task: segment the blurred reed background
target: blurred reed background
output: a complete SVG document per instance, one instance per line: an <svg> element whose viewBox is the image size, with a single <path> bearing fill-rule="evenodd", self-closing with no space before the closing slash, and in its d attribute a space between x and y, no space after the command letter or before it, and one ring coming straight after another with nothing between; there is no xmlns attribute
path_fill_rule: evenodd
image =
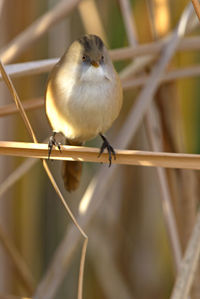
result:
<svg viewBox="0 0 200 299"><path fill-rule="evenodd" d="M130 298L147 299L162 299L170 297L180 262L180 257L184 252L195 222L199 195L199 173L193 170L159 169L148 167L119 165L104 185L104 192L97 194L98 200L95 207L95 197L93 204L95 214L91 208L87 220L81 218L79 203L92 178L97 178L97 185L109 176L97 176L99 171L107 174L110 170L107 166L96 163L85 163L80 189L71 195L64 190L60 172L60 162L55 161L48 164L73 213L84 227L89 239L85 265L83 298L108 299L126 299ZM72 299L77 297L78 276L82 241L77 238L77 232L66 213L42 167L42 161L0 156L0 183L0 298L10 299L26 297L43 298ZM54 25L37 39L34 34L25 37L30 42L15 55L15 48L11 48L11 54L5 55L8 43L48 11L52 10L61 2L69 3L69 8L73 1L40 0L0 0L0 45L2 50L0 56L5 64L26 62L50 58L60 57L72 41L85 33L93 33L102 37L109 49L135 47L165 39L175 29L188 2L184 0L175 1L165 0L78 0L62 17L58 17ZM200 111L199 96L199 77L188 76L186 78L176 79L163 83L157 88L155 96L136 133L131 135L132 126L128 128L129 140L128 149L186 153L200 153L199 118ZM142 89L141 85L135 86L134 79L150 74L153 67L162 53L158 53L141 68L143 56L147 59L152 53L149 45L150 54L140 55L115 61L116 70L120 72L125 87L129 78L129 87L124 89L124 103L120 116L108 133L109 139L117 148L123 148L123 144L115 144L118 134ZM24 75L12 79L21 101L44 98L48 71L35 75ZM18 114L4 115L0 118L0 140L31 142L19 113ZM187 51L177 51L167 66L167 71L199 64L200 39ZM50 136L51 131L44 112L44 106L27 112L39 142ZM0 82L1 108L8 104L12 104L12 99L4 83ZM200 298L199 268L196 273L190 295L192 299ZM28 171L22 169L23 175L18 173L12 184L12 175L24 162ZM187 36L198 36L200 27L196 26ZM99 147L100 141L97 137L86 145ZM57 282L50 279L48 286L49 270L57 277ZM66 260L59 257L66 251ZM134 68L136 64L141 65L136 72Z"/></svg>

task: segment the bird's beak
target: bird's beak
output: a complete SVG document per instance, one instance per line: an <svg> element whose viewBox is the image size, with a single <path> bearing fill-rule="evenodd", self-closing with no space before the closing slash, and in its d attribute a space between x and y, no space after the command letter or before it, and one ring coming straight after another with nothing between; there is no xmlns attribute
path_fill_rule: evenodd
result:
<svg viewBox="0 0 200 299"><path fill-rule="evenodd" d="M96 61L91 61L91 65L97 68L98 66L99 68L99 63Z"/></svg>

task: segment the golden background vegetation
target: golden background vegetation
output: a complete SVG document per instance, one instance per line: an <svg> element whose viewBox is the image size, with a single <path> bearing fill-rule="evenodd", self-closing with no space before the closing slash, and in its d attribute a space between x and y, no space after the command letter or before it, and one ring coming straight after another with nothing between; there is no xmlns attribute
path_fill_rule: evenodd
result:
<svg viewBox="0 0 200 299"><path fill-rule="evenodd" d="M2 75L0 85L1 100L0 113L0 253L0 298L10 299L21 298L65 298L70 299L77 298L114 299L200 298L200 276L198 259L200 250L199 177L200 162L198 155L200 151L199 120L200 108L199 99L200 51L199 24L191 1L149 0L28 0L0 0L0 58L3 63L0 68ZM23 107L17 108L12 99L20 100L25 108L30 122L38 142L46 142L51 133L44 111L44 96L48 74L52 66L72 41L85 33L92 33L101 36L109 49L116 68L121 77L124 89L124 102L121 114L108 133L109 140L118 151L117 164L109 168L100 161L106 162L106 154L98 161L96 153L101 141L97 138L89 142L75 154L75 149L63 148L62 158L77 158L98 163L85 162L81 185L78 191L70 195L64 190L60 172L61 161L42 162L46 170L48 165L58 185L56 192L44 170L40 159L26 158L36 156L44 159L47 155L47 146L34 145L23 118ZM64 204L58 200L60 191L64 197ZM54 151L53 155L59 159L59 151ZM73 214L71 218L67 212L68 206ZM192 1L195 5L198 12L198 1ZM11 77L15 91L12 86L7 75ZM87 245L85 264L84 260Z"/></svg>

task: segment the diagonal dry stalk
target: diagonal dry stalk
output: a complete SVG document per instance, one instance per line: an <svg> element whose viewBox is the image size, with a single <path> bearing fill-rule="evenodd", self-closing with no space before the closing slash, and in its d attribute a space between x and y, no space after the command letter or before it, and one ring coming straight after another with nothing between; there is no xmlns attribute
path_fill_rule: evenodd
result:
<svg viewBox="0 0 200 299"><path fill-rule="evenodd" d="M194 8L200 22L200 4L198 0L191 0L194 7Z"/></svg>
<svg viewBox="0 0 200 299"><path fill-rule="evenodd" d="M191 7L189 5L183 13L178 26L171 36L167 43L165 48L158 61L155 65L145 86L141 92L124 125L120 131L118 137L114 143L121 147L126 148L137 130L152 100L156 90L160 82L160 77L163 73L166 66L175 52L180 40L184 34L191 11ZM51 298L55 295L56 291L62 280L66 272L66 270L70 262L70 258L79 241L79 237L72 227L71 227L58 248L53 260L46 274L40 283L36 293L39 298L43 294L47 294ZM107 172L103 169L101 169L96 177L92 180L83 197L80 204L80 212L79 221L82 227L86 228L94 216L104 199L105 194L111 183L114 174L118 167L114 166ZM58 265L63 265L63 267L58 269ZM68 246L70 243L70 249ZM58 275L60 279L57 279Z"/></svg>
<svg viewBox="0 0 200 299"><path fill-rule="evenodd" d="M181 258L181 249L175 217L173 209L171 195L170 195L168 183L165 169L158 167L160 168L156 168L156 170L160 187L162 197L162 201L163 211L164 216L169 237L172 249L173 259L174 257L174 263L176 271L177 273L180 266ZM152 107L151 109L147 114L145 119L146 123L146 128L149 141L151 147L153 151L156 151L160 149L159 146L159 142L161 138L154 132L158 132L153 125L152 112L153 114ZM159 126L159 124L156 125Z"/></svg>
<svg viewBox="0 0 200 299"><path fill-rule="evenodd" d="M196 221L194 228L187 247L182 261L180 267L179 271L173 290L172 294L170 298L173 299L186 299L188 295L194 279L195 274L198 264L200 252L200 209L197 214Z"/></svg>
<svg viewBox="0 0 200 299"><path fill-rule="evenodd" d="M6 191L16 183L23 175L27 173L28 169L29 170L36 164L37 160L33 159L27 159L22 163L0 184L0 197L2 197Z"/></svg>
<svg viewBox="0 0 200 299"><path fill-rule="evenodd" d="M44 99L42 98L34 98L36 99L27 100L23 102L23 106L25 110L32 110L40 108L44 106ZM18 109L15 104L7 104L9 105L4 105L4 106L0 108L0 117L1 117L18 113L19 112Z"/></svg>
<svg viewBox="0 0 200 299"><path fill-rule="evenodd" d="M130 63L128 67L123 71L121 73L121 78L130 77L131 77L139 72L143 70L148 66L153 64L157 58L157 56L155 55L148 54L141 57L136 58L134 62ZM192 29L193 30L199 25L193 15L193 16L188 24L186 31L186 33L191 33ZM163 48L164 49L166 44L168 43L169 39L171 39L171 33L165 37L159 42L164 43Z"/></svg>
<svg viewBox="0 0 200 299"><path fill-rule="evenodd" d="M199 76L200 74L200 66L198 65L190 67L186 67L179 69L177 69L165 72L160 78L160 83L165 83L169 82L173 80ZM123 86L125 90L131 89L133 88L142 86L146 84L149 78L149 75L142 75L135 78L127 80L123 80Z"/></svg>
<svg viewBox="0 0 200 299"><path fill-rule="evenodd" d="M90 257L92 258L92 262L95 268L95 274L97 275L101 285L106 295L106 298L118 298L120 293L120 298L126 299L130 299L130 298L134 299L131 293L132 293L125 280L122 274L117 267L115 259L112 252L109 240L101 231L100 227L95 226L92 230L91 241L89 251ZM103 262L98 261L104 261Z"/></svg>
<svg viewBox="0 0 200 299"><path fill-rule="evenodd" d="M188 6L184 12L181 18L178 26L171 36L171 37L160 58L153 68L148 79L144 88L143 88L136 101L135 106L133 111L128 117L125 125L118 136L117 144L121 144L121 139L124 140L124 144L127 146L130 136L134 135L143 118L143 117L152 101L157 88L160 83L160 79L165 70L168 63L171 59L175 52L178 45L180 39L184 35L187 23L191 13L191 6ZM131 128L132 130L128 129Z"/></svg>
<svg viewBox="0 0 200 299"><path fill-rule="evenodd" d="M83 276L86 251L88 241L88 237L87 236L78 223L75 218L64 198L57 185L48 167L47 163L44 159L43 161L43 165L46 172L52 184L62 203L74 224L77 228L80 233L84 238L84 241L81 254L80 269L79 275L78 290L78 299L82 299L83 287ZM37 139L29 121L29 120L22 105L17 93L11 80L7 74L4 67L2 63L0 61L0 71L5 82L8 88L12 95L18 109L23 119L29 133L35 144L36 142L37 144Z"/></svg>
<svg viewBox="0 0 200 299"><path fill-rule="evenodd" d="M22 283L23 288L30 294L32 295L34 291L35 283L33 278L32 275L27 267L27 266L20 254L16 248L13 243L4 231L0 225L0 239L2 246L3 246L14 265L17 272L19 278Z"/></svg>
<svg viewBox="0 0 200 299"><path fill-rule="evenodd" d="M173 210L171 197L170 195L165 169L161 168L156 168L156 171L160 188L162 198L162 202L163 212L168 233L172 250L172 255L173 253L175 268L177 272L180 264L181 258L181 250L177 227ZM153 118L152 116L155 112L151 106L146 115L145 120L145 127L149 141L150 146L153 151L157 151L160 150L159 145L159 141L158 141L155 133L157 130L153 126ZM125 0L120 0L122 8L123 17L128 38L130 45L133 46L137 43L135 36L135 31L131 21L133 18L129 12L131 11L128 7L129 1ZM159 124L156 125L159 127Z"/></svg>
<svg viewBox="0 0 200 299"><path fill-rule="evenodd" d="M0 54L0 58L3 63L8 63L19 56L22 52L30 46L36 41L54 25L59 21L70 13L78 4L81 0L62 0L52 9L39 18L33 23L25 30L10 42L5 48L1 50Z"/></svg>

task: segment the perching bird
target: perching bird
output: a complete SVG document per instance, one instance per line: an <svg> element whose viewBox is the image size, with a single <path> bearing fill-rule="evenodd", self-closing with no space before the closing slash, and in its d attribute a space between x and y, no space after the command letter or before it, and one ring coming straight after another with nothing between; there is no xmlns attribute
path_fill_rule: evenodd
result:
<svg viewBox="0 0 200 299"><path fill-rule="evenodd" d="M114 120L118 117L122 104L122 89L119 77L113 66L109 53L102 41L97 35L85 35L74 41L51 71L48 82L46 93L46 114L53 130L53 134L49 140L49 156L50 156L53 145L60 147L55 138L56 133L60 132L66 137L66 144L73 145L81 145L86 141L95 138L98 134L104 140L100 150L100 154L107 148L109 156L109 166L111 165L112 155L116 158L114 150L103 134L110 128ZM62 174L64 181L65 187L69 192L77 189L80 180L82 165L81 161L64 161Z"/></svg>

